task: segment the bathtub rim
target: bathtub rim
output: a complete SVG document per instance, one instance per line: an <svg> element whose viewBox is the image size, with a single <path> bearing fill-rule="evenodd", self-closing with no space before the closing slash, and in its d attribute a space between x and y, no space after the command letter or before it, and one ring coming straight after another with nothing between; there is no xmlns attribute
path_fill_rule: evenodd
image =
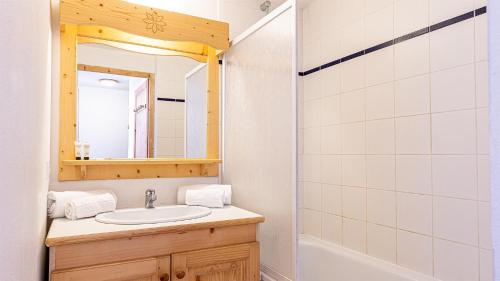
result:
<svg viewBox="0 0 500 281"><path fill-rule="evenodd" d="M372 256L370 256L364 253L356 251L328 241L323 240L313 236L305 234L301 234L299 237L298 244L299 245L297 253L298 261L300 264L300 258L301 244L315 246L320 248L329 252L333 252L343 257L345 257L366 265L378 268L384 271L390 272L396 275L415 281L442 281L442 280L413 270Z"/></svg>

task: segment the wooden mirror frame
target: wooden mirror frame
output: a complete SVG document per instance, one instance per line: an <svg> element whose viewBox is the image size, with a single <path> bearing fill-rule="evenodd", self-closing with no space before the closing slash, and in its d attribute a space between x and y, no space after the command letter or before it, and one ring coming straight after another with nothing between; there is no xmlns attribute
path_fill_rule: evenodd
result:
<svg viewBox="0 0 500 281"><path fill-rule="evenodd" d="M219 154L219 66L218 54L229 48L229 27L227 23L137 5L120 0L60 0L61 28L60 47L60 107L59 130L59 181L92 180L156 178L218 176L220 163ZM77 91L77 47L79 43L98 43L130 51L156 55L188 57L207 64L207 158L202 159L170 158L89 160L75 160L74 143L76 139Z"/></svg>

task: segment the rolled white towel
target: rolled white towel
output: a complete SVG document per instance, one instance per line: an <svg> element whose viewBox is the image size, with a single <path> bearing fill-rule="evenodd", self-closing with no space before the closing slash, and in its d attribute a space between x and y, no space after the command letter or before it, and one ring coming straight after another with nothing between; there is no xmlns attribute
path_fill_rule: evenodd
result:
<svg viewBox="0 0 500 281"><path fill-rule="evenodd" d="M214 189L219 189L224 191L224 204L227 205L231 205L232 197L232 189L231 185L213 184L200 184L198 185L193 185L181 186L178 188L177 197L177 203L180 204L186 204L186 194L187 190L193 190Z"/></svg>
<svg viewBox="0 0 500 281"><path fill-rule="evenodd" d="M66 191L60 192L52 191L48 192L47 199L47 210L49 218L56 218L65 217L65 207L67 202L73 199L86 197L98 194L110 193L117 201L116 195L112 191L108 190L94 190L92 191Z"/></svg>
<svg viewBox="0 0 500 281"><path fill-rule="evenodd" d="M73 220L95 216L101 213L115 211L117 202L111 193L105 193L101 194L83 197L73 199L67 202L65 209L65 214L66 218Z"/></svg>
<svg viewBox="0 0 500 281"><path fill-rule="evenodd" d="M195 206L200 206L212 208L222 208L224 205L224 189L192 189L186 191L185 199L186 205Z"/></svg>

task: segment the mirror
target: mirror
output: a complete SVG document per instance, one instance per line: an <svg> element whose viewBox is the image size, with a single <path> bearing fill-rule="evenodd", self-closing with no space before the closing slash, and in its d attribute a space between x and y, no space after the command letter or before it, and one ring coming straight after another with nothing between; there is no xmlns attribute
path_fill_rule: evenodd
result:
<svg viewBox="0 0 500 281"><path fill-rule="evenodd" d="M90 159L195 158L206 158L207 112L207 66L188 57L172 56L159 56L132 52L100 44L78 44L77 51L78 70L77 75L77 103L76 142L88 143L90 147Z"/></svg>

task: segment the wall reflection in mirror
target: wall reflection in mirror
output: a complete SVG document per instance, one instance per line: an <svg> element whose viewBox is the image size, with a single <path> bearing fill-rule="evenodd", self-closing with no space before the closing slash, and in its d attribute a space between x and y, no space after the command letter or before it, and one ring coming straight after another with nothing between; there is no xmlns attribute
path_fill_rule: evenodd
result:
<svg viewBox="0 0 500 281"><path fill-rule="evenodd" d="M207 111L206 96L207 74L205 65L186 57L168 56L156 56L130 52L98 44L79 44L77 54L78 67L77 132L77 142L90 144L90 159L143 158L206 158L206 137Z"/></svg>

